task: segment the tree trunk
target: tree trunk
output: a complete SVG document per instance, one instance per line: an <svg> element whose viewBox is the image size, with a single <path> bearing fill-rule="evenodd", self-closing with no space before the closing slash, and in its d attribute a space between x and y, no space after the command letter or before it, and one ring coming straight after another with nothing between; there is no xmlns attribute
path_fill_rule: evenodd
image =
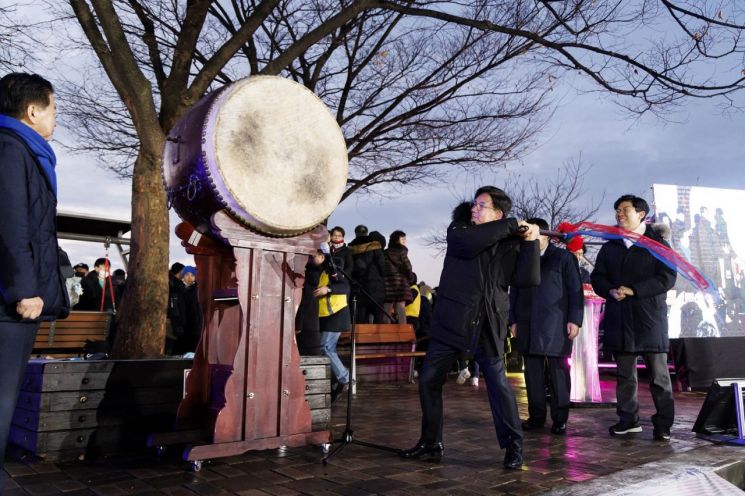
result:
<svg viewBox="0 0 745 496"><path fill-rule="evenodd" d="M165 327L168 290L169 234L169 220L161 172L161 161L165 136L158 130L159 136L151 136L152 139L142 140L139 153L135 163L132 184L132 230L126 294L119 311L113 352L114 358L149 358L162 356L165 342Z"/></svg>

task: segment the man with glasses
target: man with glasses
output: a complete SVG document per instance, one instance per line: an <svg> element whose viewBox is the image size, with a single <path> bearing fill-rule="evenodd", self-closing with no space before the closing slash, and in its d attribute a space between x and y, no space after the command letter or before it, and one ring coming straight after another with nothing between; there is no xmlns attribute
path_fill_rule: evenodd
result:
<svg viewBox="0 0 745 496"><path fill-rule="evenodd" d="M399 452L403 458L440 461L444 453L442 388L448 373L459 356L473 357L480 366L485 380L495 428L500 447L506 450L503 466L518 470L522 464L522 433L515 397L506 377L504 365L504 341L508 334L507 319L509 304L507 290L510 285L533 286L540 282L540 259L537 226L507 217L512 205L510 198L501 190L490 185L478 189L469 213L467 204L456 207L447 234L447 251L430 329L430 342L419 376L419 387L422 416L421 436L415 447Z"/></svg>
<svg viewBox="0 0 745 496"><path fill-rule="evenodd" d="M604 322L604 349L613 352L617 365L617 413L620 421L609 428L611 436L622 436L643 431L639 421L638 387L636 366L637 356L641 355L646 365L656 412L652 417L654 440L668 441L674 417L674 405L671 382L667 366L668 332L666 294L675 284L676 272L654 257L649 251L627 239L619 239L606 242L599 252L591 277L593 287L596 293L606 299ZM669 247L659 230L643 222L649 211L649 206L644 199L631 195L623 195L614 204L616 220L619 227L648 237Z"/></svg>

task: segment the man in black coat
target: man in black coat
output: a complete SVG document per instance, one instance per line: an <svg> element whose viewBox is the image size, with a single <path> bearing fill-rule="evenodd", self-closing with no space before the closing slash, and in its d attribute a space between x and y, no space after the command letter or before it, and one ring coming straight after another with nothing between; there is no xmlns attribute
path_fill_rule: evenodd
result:
<svg viewBox="0 0 745 496"><path fill-rule="evenodd" d="M564 435L569 414L570 400L570 371L567 359L571 355L573 340L577 335L582 324L584 313L584 296L577 260L573 254L550 243L548 236L539 236L541 255L540 261L541 271L540 285L532 288L510 288L510 319L512 335L516 338L516 345L524 360L524 371L528 400L529 419L521 424L524 431L543 428L546 418L546 372L548 372L551 394L551 417L553 422L551 433ZM545 219L534 218L526 221L544 230L550 229Z"/></svg>
<svg viewBox="0 0 745 496"><path fill-rule="evenodd" d="M445 449L442 442L443 416L442 387L453 364L461 355L472 356L479 363L485 379L496 432L500 447L506 448L504 463L505 468L518 469L522 464L522 432L514 394L506 378L504 363L504 341L507 335L508 285L515 284L528 286L539 284L538 227L506 217L512 206L510 198L501 190L491 185L477 190L469 219L456 219L448 228L446 254L430 331L430 341L419 378L419 387L422 416L421 436L416 446L400 453L401 457L440 460Z"/></svg>
<svg viewBox="0 0 745 496"><path fill-rule="evenodd" d="M357 304L356 319L357 323L370 323L371 317L374 323L388 323L381 309L385 299L383 244L369 235L367 227L359 224L355 229L355 238L348 246L351 253L353 262L351 275L355 282L365 291L357 295Z"/></svg>
<svg viewBox="0 0 745 496"><path fill-rule="evenodd" d="M3 490L5 472L2 466L10 427L24 371L33 347L40 321L67 317L69 310L69 302L63 276L61 272L56 229L56 156L47 142L52 136L56 121L56 110L52 85L40 76L13 72L0 79L0 211L3 217L0 223L0 494Z"/></svg>
<svg viewBox="0 0 745 496"><path fill-rule="evenodd" d="M657 412L652 418L655 440L669 440L674 417L674 405L671 382L667 365L667 352L669 348L666 294L675 284L676 272L657 259L647 250L626 239L606 242L598 254L591 278L594 291L606 300L604 320L604 349L613 352L617 365L617 411L620 421L609 428L610 435L616 436L643 431L639 423L637 390L638 386L636 366L637 354L643 357L650 380L650 388ZM641 234L667 246L659 231L643 222L649 211L647 201L633 195L623 195L614 204L617 225L621 228Z"/></svg>

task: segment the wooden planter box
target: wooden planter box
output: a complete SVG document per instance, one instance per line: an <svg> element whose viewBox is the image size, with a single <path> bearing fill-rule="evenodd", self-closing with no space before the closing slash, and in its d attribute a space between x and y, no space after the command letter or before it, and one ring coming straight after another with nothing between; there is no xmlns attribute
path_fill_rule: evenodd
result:
<svg viewBox="0 0 745 496"><path fill-rule="evenodd" d="M88 458L145 448L148 434L172 430L178 406L183 396L184 372L191 367L191 360L180 359L71 361L33 359L28 363L10 433L9 441L21 448L49 461L64 461ZM327 358L307 357L300 363L306 380L306 398L310 406L314 430L326 430L330 421L330 374Z"/></svg>

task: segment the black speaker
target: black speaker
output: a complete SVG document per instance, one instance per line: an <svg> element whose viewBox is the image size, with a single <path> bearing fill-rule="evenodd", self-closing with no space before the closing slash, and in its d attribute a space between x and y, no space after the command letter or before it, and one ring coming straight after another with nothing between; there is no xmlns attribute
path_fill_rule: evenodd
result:
<svg viewBox="0 0 745 496"><path fill-rule="evenodd" d="M745 388L745 378L717 378L712 382L692 430L700 437L711 438L718 441L727 441L730 437L740 441L745 433L745 421L743 417L745 410L743 399L742 388ZM738 393L732 385L739 383L740 390Z"/></svg>

